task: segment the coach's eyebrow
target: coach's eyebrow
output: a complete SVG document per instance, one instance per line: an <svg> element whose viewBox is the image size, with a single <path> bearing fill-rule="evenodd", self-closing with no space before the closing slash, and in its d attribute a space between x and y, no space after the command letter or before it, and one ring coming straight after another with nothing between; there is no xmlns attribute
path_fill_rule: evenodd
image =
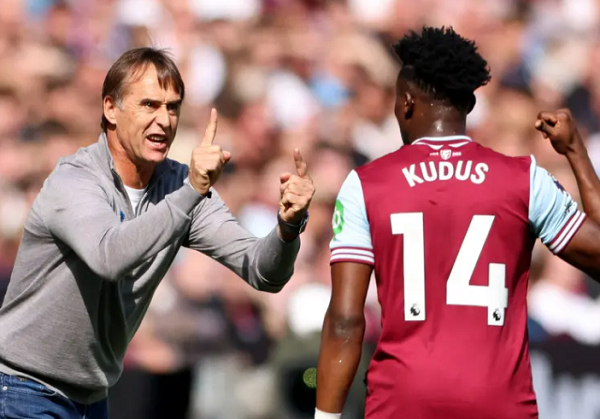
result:
<svg viewBox="0 0 600 419"><path fill-rule="evenodd" d="M180 106L182 104L183 100L184 99L177 99L179 100L168 101L167 103L168 107L169 105L173 106L172 105Z"/></svg>
<svg viewBox="0 0 600 419"><path fill-rule="evenodd" d="M162 102L160 100L148 98L144 98L139 101L140 104L144 104L148 103L154 105L160 105Z"/></svg>
<svg viewBox="0 0 600 419"><path fill-rule="evenodd" d="M155 106L160 106L163 102L160 100L148 98L144 98L139 101L140 104L144 104L148 103L151 104ZM181 106L183 99L176 99L178 100L174 100L166 102L167 107L168 106Z"/></svg>

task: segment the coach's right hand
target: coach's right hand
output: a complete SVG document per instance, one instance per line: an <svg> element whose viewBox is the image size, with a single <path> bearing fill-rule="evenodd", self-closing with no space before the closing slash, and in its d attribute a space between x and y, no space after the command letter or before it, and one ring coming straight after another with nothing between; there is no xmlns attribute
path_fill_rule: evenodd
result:
<svg viewBox="0 0 600 419"><path fill-rule="evenodd" d="M575 121L569 109L562 109L552 112L540 112L534 127L542 133L543 137L550 140L553 147L559 154L566 155L579 152L583 148L585 148L583 141L579 133Z"/></svg>
<svg viewBox="0 0 600 419"><path fill-rule="evenodd" d="M216 135L218 115L216 109L211 110L210 120L203 139L201 143L193 150L189 174L190 183L196 191L205 196L209 191L210 187L216 183L225 165L231 159L231 153L227 151L223 151L220 146L212 144Z"/></svg>

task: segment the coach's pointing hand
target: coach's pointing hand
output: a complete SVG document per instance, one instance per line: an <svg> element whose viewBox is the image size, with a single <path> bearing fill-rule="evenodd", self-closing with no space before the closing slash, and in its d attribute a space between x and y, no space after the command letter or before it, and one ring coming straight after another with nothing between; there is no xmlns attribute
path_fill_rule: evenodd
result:
<svg viewBox="0 0 600 419"><path fill-rule="evenodd" d="M577 128L571 113L568 109L561 109L554 112L540 112L534 127L543 134L544 138L550 139L553 148L560 154L565 155L576 152L583 146L583 142Z"/></svg>
<svg viewBox="0 0 600 419"><path fill-rule="evenodd" d="M280 178L281 183L280 188L281 199L280 200L280 219L286 223L295 225L301 223L307 211L315 191L313 182L308 173L306 164L299 150L295 148L294 153L294 157L296 168L296 174L286 173L282 174Z"/></svg>
<svg viewBox="0 0 600 419"><path fill-rule="evenodd" d="M201 143L193 150L189 174L190 182L196 191L203 195L207 194L211 186L216 183L225 165L231 159L231 153L227 151L223 151L220 146L212 144L216 135L218 115L216 109L211 110L210 120L203 139Z"/></svg>

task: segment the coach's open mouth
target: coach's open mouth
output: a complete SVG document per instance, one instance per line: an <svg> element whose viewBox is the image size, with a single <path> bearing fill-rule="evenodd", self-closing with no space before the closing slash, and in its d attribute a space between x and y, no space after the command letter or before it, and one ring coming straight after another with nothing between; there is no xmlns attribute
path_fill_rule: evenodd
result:
<svg viewBox="0 0 600 419"><path fill-rule="evenodd" d="M168 138L166 135L159 134L152 134L147 136L147 139L152 142L159 143L167 142Z"/></svg>

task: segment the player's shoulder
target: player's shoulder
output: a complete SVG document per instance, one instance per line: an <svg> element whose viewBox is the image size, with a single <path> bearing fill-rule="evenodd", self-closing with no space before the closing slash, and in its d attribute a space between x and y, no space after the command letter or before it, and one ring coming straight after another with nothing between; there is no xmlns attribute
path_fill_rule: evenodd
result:
<svg viewBox="0 0 600 419"><path fill-rule="evenodd" d="M527 202L530 194L531 181L533 172L532 171L535 167L535 160L533 156L529 155L508 155L485 146L475 142L473 142L471 154L467 157L471 160L480 162L486 165L486 179L485 184L497 193L501 190L507 196L518 197L519 201Z"/></svg>
<svg viewBox="0 0 600 419"><path fill-rule="evenodd" d="M528 172L530 170L532 163L535 164L535 158L531 155L519 155L515 156L507 155L474 141L473 145L476 153L480 155L480 157L493 164L502 165L514 170L520 170Z"/></svg>
<svg viewBox="0 0 600 419"><path fill-rule="evenodd" d="M355 169L361 178L380 174L398 167L398 164L407 163L412 163L416 160L421 160L424 156L423 149L412 145L403 146L397 150L380 157ZM531 155L510 156L492 149L477 142L473 141L471 145L473 153L478 157L490 163L507 166L515 169L528 170L535 161Z"/></svg>
<svg viewBox="0 0 600 419"><path fill-rule="evenodd" d="M356 173L361 180L372 177L378 177L385 174L388 170L393 170L399 162L408 161L410 153L409 152L410 150L408 146L403 146L397 150L386 154L360 166L354 169Z"/></svg>

